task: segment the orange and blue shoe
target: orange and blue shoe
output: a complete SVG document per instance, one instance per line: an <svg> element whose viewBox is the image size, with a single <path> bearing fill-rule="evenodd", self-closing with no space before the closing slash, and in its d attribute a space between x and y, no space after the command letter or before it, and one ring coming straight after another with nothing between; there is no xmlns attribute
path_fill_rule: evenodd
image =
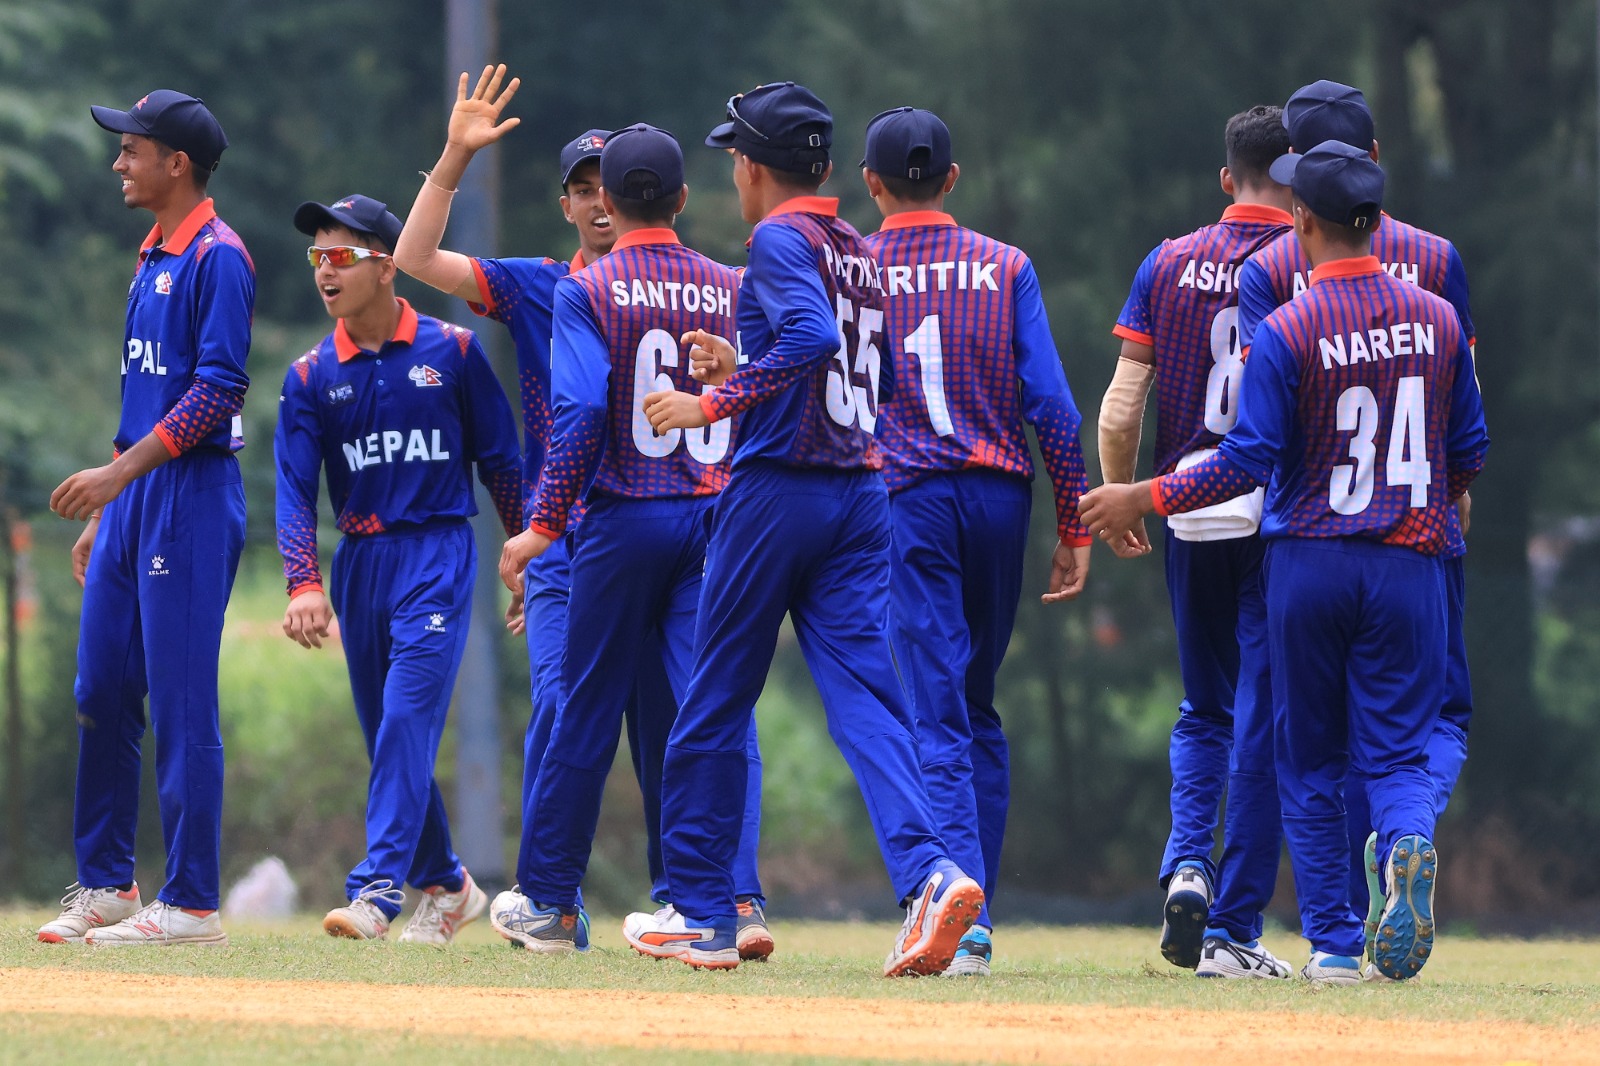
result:
<svg viewBox="0 0 1600 1066"><path fill-rule="evenodd" d="M886 977L935 975L943 972L949 967L961 940L979 916L985 899L982 887L947 860L939 864L917 895L905 900L906 919L891 951L886 959L883 972Z"/></svg>
<svg viewBox="0 0 1600 1066"><path fill-rule="evenodd" d="M733 969L740 963L736 921L704 923L691 923L670 904L650 914L638 912L627 915L622 929L630 945L640 954L659 959L675 959L698 969Z"/></svg>
<svg viewBox="0 0 1600 1066"><path fill-rule="evenodd" d="M517 886L496 896L489 909L491 927L514 946L537 953L562 954L587 951L589 945L589 919L581 908L565 908L541 904L523 895Z"/></svg>
<svg viewBox="0 0 1600 1066"><path fill-rule="evenodd" d="M960 940L950 965L944 972L948 976L990 976L993 947L989 929L974 924Z"/></svg>
<svg viewBox="0 0 1600 1066"><path fill-rule="evenodd" d="M1433 898L1437 877L1437 853L1431 841L1417 833L1399 837L1391 852L1387 870L1389 887L1386 905L1380 917L1373 952L1373 964L1381 975L1397 982L1415 977L1431 955L1435 930Z"/></svg>
<svg viewBox="0 0 1600 1066"><path fill-rule="evenodd" d="M736 942L741 961L766 961L775 951L775 942L765 920L763 904L754 898L746 896L736 899L737 922L736 931Z"/></svg>

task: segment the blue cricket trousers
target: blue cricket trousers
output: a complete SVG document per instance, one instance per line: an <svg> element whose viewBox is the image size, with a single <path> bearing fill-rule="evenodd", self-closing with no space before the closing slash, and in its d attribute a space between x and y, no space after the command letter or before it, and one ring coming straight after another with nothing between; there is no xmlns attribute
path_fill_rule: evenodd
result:
<svg viewBox="0 0 1600 1066"><path fill-rule="evenodd" d="M995 704L996 677L1010 640L1018 608L1031 506L1031 486L1025 478L980 469L930 477L891 495L893 562L890 585L895 656L912 705L922 773L940 835L954 862L983 886L986 901L977 923L993 928L988 909L994 897L1010 798L1008 745Z"/></svg>
<svg viewBox="0 0 1600 1066"><path fill-rule="evenodd" d="M525 632L530 662L531 712L524 739L524 763L521 798L522 822L516 872L519 887L539 880L532 844L538 777L545 760L554 720L567 692L562 677L571 590L571 547L577 527L528 564L525 574ZM635 688L626 706L625 720L632 766L640 786L646 834L647 865L652 900L667 901L670 897L661 855L661 778L668 733L678 708L663 664L659 640L652 632L642 645ZM750 790L740 854L741 868L751 872L740 891L765 902L756 872L760 822L761 764L753 721L749 749Z"/></svg>
<svg viewBox="0 0 1600 1066"><path fill-rule="evenodd" d="M1274 766L1270 676L1261 570L1264 548L1259 536L1204 542L1179 540L1168 528L1165 546L1166 577L1173 611L1185 696L1171 734L1169 756L1172 779L1170 806L1172 825L1159 874L1164 887L1180 861L1200 861L1218 892L1210 923L1242 941L1254 940L1261 930L1261 914L1273 894L1281 846L1280 815ZM1222 869L1211 861L1225 783L1228 797Z"/></svg>
<svg viewBox="0 0 1600 1066"><path fill-rule="evenodd" d="M79 883L93 889L132 882L146 694L156 738L156 778L166 858L166 882L157 897L171 906L213 910L220 903L220 847L224 762L219 723L218 662L224 614L236 573L245 531L245 499L238 463L231 454L197 449L176 458L134 481L104 509L86 573L75 689L80 741L74 812L74 837Z"/></svg>
<svg viewBox="0 0 1600 1066"><path fill-rule="evenodd" d="M520 884L524 894L542 903L574 907L590 855L607 777L614 761L622 717L645 665L664 665L670 698L641 705L641 712L665 707L664 722L641 717L640 733L666 735L688 682L713 498L626 499L600 496L594 500L572 536L571 586L563 676L566 699L556 713L529 825L531 876ZM748 865L736 872L740 894L759 895L752 839Z"/></svg>
<svg viewBox="0 0 1600 1066"><path fill-rule="evenodd" d="M1467 740L1472 710L1472 697L1464 634L1465 588L1464 557L1442 558L1446 594L1448 658L1441 711L1428 743L1428 769L1436 789L1436 816L1443 816L1467 758ZM1350 891L1358 909L1368 898L1364 860L1364 844L1374 825L1366 792L1354 782L1347 782L1345 797L1351 858ZM1387 853L1380 854L1380 870Z"/></svg>
<svg viewBox="0 0 1600 1066"><path fill-rule="evenodd" d="M378 880L458 891L462 883L461 865L451 843L445 805L432 774L470 622L477 554L471 526L462 519L442 520L365 537L345 537L336 548L332 574L332 602L337 613L356 710L372 763L366 816L367 856L348 876L345 890L350 899ZM392 920L400 907L381 899L374 901Z"/></svg>
<svg viewBox="0 0 1600 1066"><path fill-rule="evenodd" d="M735 919L735 858L746 799L746 752L753 709L766 680L782 620L787 612L822 699L830 734L857 778L897 899L913 895L946 856L921 777L911 718L892 660L888 629L890 554L888 497L880 473L789 467L763 460L737 466L715 506L696 630L694 673L669 741L663 780L663 852L674 904L689 920L731 926Z"/></svg>
<svg viewBox="0 0 1600 1066"><path fill-rule="evenodd" d="M1367 792L1379 838L1379 855L1386 856L1399 836L1414 833L1433 839L1436 795L1427 767L1427 747L1441 706L1446 659L1447 629L1443 573L1439 559L1407 548L1352 538L1323 540L1283 538L1269 542L1266 560L1266 585L1282 817L1299 899L1303 934L1317 951L1356 957L1363 951L1363 929L1348 887L1349 851L1343 797L1347 777Z"/></svg>

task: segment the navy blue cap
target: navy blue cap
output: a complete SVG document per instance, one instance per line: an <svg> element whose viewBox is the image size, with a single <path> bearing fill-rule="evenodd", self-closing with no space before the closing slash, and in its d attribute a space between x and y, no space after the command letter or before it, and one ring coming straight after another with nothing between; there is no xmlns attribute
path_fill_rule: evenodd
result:
<svg viewBox="0 0 1600 1066"><path fill-rule="evenodd" d="M1283 110L1283 125L1288 130L1292 146L1300 152L1329 140L1339 141L1369 152L1375 137L1373 117L1362 92L1354 87L1327 80L1321 80L1294 91Z"/></svg>
<svg viewBox="0 0 1600 1066"><path fill-rule="evenodd" d="M952 163L951 137L945 123L931 111L907 107L901 107L882 112L867 125L865 153L861 165L883 176L917 180L947 174Z"/></svg>
<svg viewBox="0 0 1600 1066"><path fill-rule="evenodd" d="M573 140L562 148L559 161L561 176L561 183L563 187L569 182L572 171L585 160L599 159L605 144L612 135L611 131L599 129L591 129Z"/></svg>
<svg viewBox="0 0 1600 1066"><path fill-rule="evenodd" d="M171 90L158 89L141 98L127 111L91 104L91 114L97 124L108 131L150 137L175 150L185 152L197 167L207 171L215 169L228 142L221 126L200 99Z"/></svg>
<svg viewBox="0 0 1600 1066"><path fill-rule="evenodd" d="M729 99L726 112L729 120L715 127L705 139L706 145L717 148L733 148L757 162L783 171L821 176L829 165L833 123L831 113L823 102L808 89L793 82L766 84Z"/></svg>
<svg viewBox="0 0 1600 1066"><path fill-rule="evenodd" d="M1270 176L1276 183L1291 186L1295 195L1318 217L1336 223L1370 231L1378 225L1385 183L1384 173L1366 151L1338 140L1327 140L1303 154L1287 154L1274 161L1270 168Z"/></svg>
<svg viewBox="0 0 1600 1066"><path fill-rule="evenodd" d="M639 201L656 201L677 195L684 185L684 161L680 145L670 133L644 123L640 123L615 131L605 145L600 157L601 182L606 191L614 197Z"/></svg>
<svg viewBox="0 0 1600 1066"><path fill-rule="evenodd" d="M343 226L353 231L376 237L392 254L402 230L402 223L394 214L388 211L385 203L360 194L353 194L328 205L307 201L296 209L293 220L297 230L314 237L318 230L335 225Z"/></svg>

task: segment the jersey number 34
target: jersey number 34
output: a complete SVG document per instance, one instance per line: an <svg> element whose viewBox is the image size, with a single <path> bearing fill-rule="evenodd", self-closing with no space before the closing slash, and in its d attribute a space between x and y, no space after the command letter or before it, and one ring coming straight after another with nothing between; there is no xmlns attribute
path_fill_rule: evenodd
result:
<svg viewBox="0 0 1600 1066"><path fill-rule="evenodd" d="M1374 442L1382 418L1378 401L1371 389L1364 385L1348 388L1340 395L1336 405L1336 424L1339 431L1354 432L1349 444L1349 455L1355 462L1334 465L1330 473L1329 506L1340 515L1357 515L1366 509L1374 496L1377 448ZM1409 507L1426 508L1432 471L1426 440L1426 381L1421 375L1399 378L1384 476L1388 486L1410 486Z"/></svg>

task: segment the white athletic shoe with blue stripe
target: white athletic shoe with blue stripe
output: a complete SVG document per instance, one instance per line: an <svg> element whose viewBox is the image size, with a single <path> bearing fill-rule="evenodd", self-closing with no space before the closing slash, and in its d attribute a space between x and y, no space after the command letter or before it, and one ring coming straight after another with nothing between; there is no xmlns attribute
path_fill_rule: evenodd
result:
<svg viewBox="0 0 1600 1066"><path fill-rule="evenodd" d="M517 886L496 895L489 909L491 927L514 946L538 953L561 954L586 951L589 947L588 920L582 910L543 905L523 895Z"/></svg>
<svg viewBox="0 0 1600 1066"><path fill-rule="evenodd" d="M1362 980L1361 959L1353 956L1341 956L1323 952L1314 951L1305 967L1300 972L1302 977L1315 984L1359 984Z"/></svg>

